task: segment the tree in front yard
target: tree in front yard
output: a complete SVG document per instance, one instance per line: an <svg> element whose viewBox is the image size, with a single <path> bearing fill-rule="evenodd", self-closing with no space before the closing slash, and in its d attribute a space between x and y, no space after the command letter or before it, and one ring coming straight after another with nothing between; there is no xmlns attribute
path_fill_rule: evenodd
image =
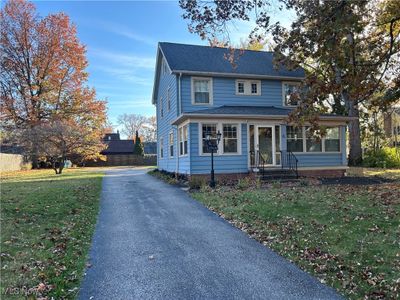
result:
<svg viewBox="0 0 400 300"><path fill-rule="evenodd" d="M257 41L261 34L272 33L275 45L276 65L284 65L290 69L302 67L307 71L301 105L291 116L291 120L299 122L310 121L316 126L319 113L331 112L343 114L352 118L349 124L349 165L358 165L362 160L360 129L360 109L367 105L374 94L382 92L393 79L395 71L399 64L400 40L400 12L397 0L369 1L312 1L294 0L277 2L269 0L241 1L229 0L216 2L181 0L179 5L185 10L184 17L190 21L190 30L198 34L203 38L213 39L218 35L226 33L227 23L236 20L248 21L254 18L256 25L249 37ZM270 25L271 5L279 5L295 12L296 18L288 30L278 23ZM377 107L387 107L386 98L382 98L382 104Z"/></svg>
<svg viewBox="0 0 400 300"><path fill-rule="evenodd" d="M59 129L74 120L89 120L94 114L105 115L105 103L96 99L94 90L87 88L86 83L88 78L86 52L85 46L78 39L75 25L71 23L69 17L63 13L51 14L43 18L38 17L34 4L23 0L15 0L4 3L0 13L0 30L1 34L0 45L0 97L2 129L11 132L18 132L20 137L34 132L41 131L45 127L49 134L53 125L55 137L59 136ZM32 159L33 167L38 167L38 159L41 154L42 139L25 139L24 145L25 149ZM85 134L86 128L74 127L78 130L75 134ZM79 122L74 125L82 124Z"/></svg>
<svg viewBox="0 0 400 300"><path fill-rule="evenodd" d="M140 138L139 135L138 131L136 131L135 138L134 150L133 153L137 155L143 156L144 154L144 148Z"/></svg>

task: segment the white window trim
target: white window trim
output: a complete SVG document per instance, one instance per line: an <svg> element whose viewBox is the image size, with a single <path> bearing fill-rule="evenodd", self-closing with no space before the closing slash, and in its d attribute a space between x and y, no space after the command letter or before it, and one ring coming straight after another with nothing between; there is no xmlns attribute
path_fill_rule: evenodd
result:
<svg viewBox="0 0 400 300"><path fill-rule="evenodd" d="M288 81L282 81L282 103L283 107L298 107L298 105L287 105L285 99L286 98L285 95L285 84L295 85L300 86L300 82Z"/></svg>
<svg viewBox="0 0 400 300"><path fill-rule="evenodd" d="M202 134L202 129L203 125L212 124L216 124L216 130L221 132L221 139L219 145L218 143L218 148L217 152L214 152L214 156L237 156L242 154L242 123L233 121L221 121L215 122L215 120L209 120L211 121L207 121L199 122L198 130L199 142L199 156L211 156L211 153L203 153ZM234 153L233 152L225 153L223 151L223 124L226 124L237 125L238 129L237 134L238 135L237 139L237 143L238 151Z"/></svg>
<svg viewBox="0 0 400 300"><path fill-rule="evenodd" d="M192 105L201 106L212 106L213 104L213 81L212 77L191 77L191 99ZM207 80L209 81L208 85L209 89L209 103L196 103L195 101L194 82L194 81L198 80Z"/></svg>
<svg viewBox="0 0 400 300"><path fill-rule="evenodd" d="M168 156L171 158L175 157L174 156L175 149L173 148L175 148L174 141L174 134L173 130L171 130L168 135ZM173 146L173 147L172 156L171 154L171 150L170 152L171 146ZM172 144L170 140L170 139L172 133Z"/></svg>
<svg viewBox="0 0 400 300"><path fill-rule="evenodd" d="M189 150L189 125L187 124L185 124L178 127L178 143L179 150L178 148L179 153L179 157L184 157L188 156ZM183 142L183 150L184 148L184 142L185 140L183 139L183 128L186 127L187 133L187 153L181 154L180 151L180 143ZM180 129L182 134L182 135L180 134L179 133Z"/></svg>
<svg viewBox="0 0 400 300"><path fill-rule="evenodd" d="M321 140L322 145L321 146L321 151L317 152L314 152L306 151L307 142L306 133L306 126L302 126L303 151L301 152L292 152L295 154L310 154L314 155L327 154L338 154L342 153L343 148L342 143L341 126L327 126L327 128L331 128L334 127L338 128L339 134L339 151L325 151L325 137L322 137ZM286 145L288 139L286 133Z"/></svg>
<svg viewBox="0 0 400 300"><path fill-rule="evenodd" d="M262 90L261 92L262 87L261 80L253 80L237 79L235 82L235 94L239 96L261 96ZM242 82L244 83L244 91L243 93L239 93L238 87L238 83L239 83ZM254 83L258 84L257 85L257 93L251 93L251 85Z"/></svg>

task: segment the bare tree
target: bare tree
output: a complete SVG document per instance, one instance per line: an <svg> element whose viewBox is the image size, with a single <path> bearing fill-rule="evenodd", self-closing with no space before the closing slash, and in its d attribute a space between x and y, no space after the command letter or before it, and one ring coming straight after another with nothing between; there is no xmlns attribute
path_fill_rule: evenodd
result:
<svg viewBox="0 0 400 300"><path fill-rule="evenodd" d="M134 139L136 131L138 131L140 135L141 133L142 135L143 125L147 123L147 118L144 116L137 114L125 114L118 116L118 118L117 123L122 126L121 130L123 134L127 136L128 139Z"/></svg>
<svg viewBox="0 0 400 300"><path fill-rule="evenodd" d="M143 129L141 133L144 142L155 142L156 140L156 117L154 116L147 118L147 122L143 125Z"/></svg>

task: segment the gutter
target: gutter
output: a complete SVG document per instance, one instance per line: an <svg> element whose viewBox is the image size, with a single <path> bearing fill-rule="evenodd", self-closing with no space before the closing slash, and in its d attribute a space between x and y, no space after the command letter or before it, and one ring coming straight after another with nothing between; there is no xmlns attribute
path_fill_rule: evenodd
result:
<svg viewBox="0 0 400 300"><path fill-rule="evenodd" d="M249 115L217 114L203 114L189 113L187 114L183 114L179 116L179 117L172 121L171 125L178 125L184 121L191 118L210 119L219 119L223 118L230 119L242 119L255 120L253 119L260 120L262 119L267 120L284 120L289 116L283 115ZM320 121L338 121L347 122L351 120L356 119L356 117L336 116L320 116Z"/></svg>
<svg viewBox="0 0 400 300"><path fill-rule="evenodd" d="M304 77L306 76L273 76L269 75L251 74L232 73L214 72L201 71L179 70L173 70L172 73L179 74L195 75L210 76L215 76L239 78L263 79L268 79L287 80L300 81L306 78Z"/></svg>

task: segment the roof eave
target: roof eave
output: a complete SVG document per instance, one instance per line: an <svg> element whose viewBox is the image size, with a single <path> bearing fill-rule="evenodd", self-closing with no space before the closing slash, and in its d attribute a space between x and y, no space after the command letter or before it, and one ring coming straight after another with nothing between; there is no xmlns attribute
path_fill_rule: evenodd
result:
<svg viewBox="0 0 400 300"><path fill-rule="evenodd" d="M205 119L219 119L223 118L236 119L246 119L250 120L257 119L280 120L284 120L289 116L285 115L255 115L233 114L203 114L190 113L186 114L182 114L171 122L172 125L178 125L187 120L192 118ZM355 117L339 116L320 116L320 121L336 121L345 123L351 121Z"/></svg>
<svg viewBox="0 0 400 300"><path fill-rule="evenodd" d="M181 70L172 70L172 73L179 74L190 75L211 76L232 77L249 78L256 79L254 78L262 79L266 79L287 80L291 80L300 81L305 79L304 75L300 77L296 76L278 76L268 75L252 74L234 73L212 72L199 71Z"/></svg>

